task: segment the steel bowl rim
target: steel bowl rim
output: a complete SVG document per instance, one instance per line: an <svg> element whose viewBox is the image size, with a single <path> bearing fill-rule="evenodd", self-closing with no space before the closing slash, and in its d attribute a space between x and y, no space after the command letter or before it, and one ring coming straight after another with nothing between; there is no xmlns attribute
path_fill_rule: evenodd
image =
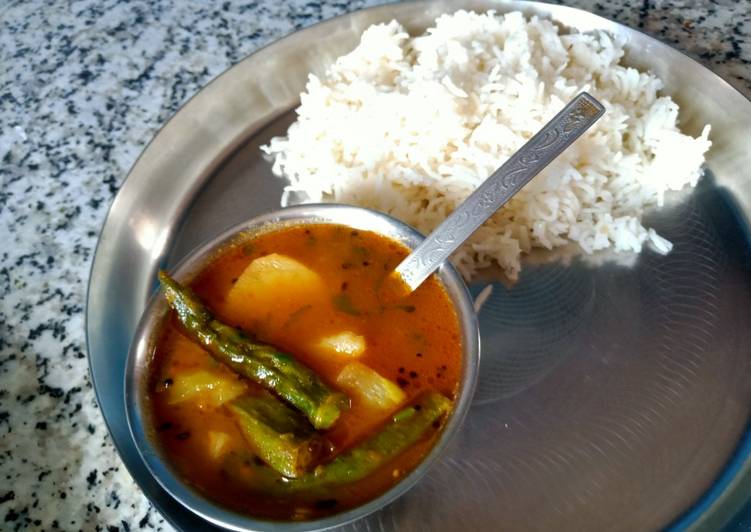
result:
<svg viewBox="0 0 751 532"><path fill-rule="evenodd" d="M204 497L197 491L188 487L171 466L148 435L146 405L148 401L143 394L143 377L153 343L153 336L168 310L158 291L151 296L139 322L129 349L124 379L125 409L129 431L139 453L153 477L172 497L188 509L213 524L232 530L283 530L287 531L324 530L349 523L366 516L391 503L411 489L441 457L463 422L469 409L479 373L480 353L479 325L470 294L461 276L450 263L446 262L440 267L438 274L450 297L458 316L463 339L463 375L454 408L438 439L427 454L412 471L383 493L365 503L338 514L308 521L275 521L257 518L224 508ZM393 235L384 236L398 239L411 248L424 238L416 229L386 214L369 209L337 204L307 204L278 210L258 216L234 226L193 249L173 270L177 279L189 278L203 267L215 252L250 233L272 224L283 227L300 223L331 223L386 234L380 230L361 224L345 224L343 220L364 217L369 222L393 229Z"/></svg>

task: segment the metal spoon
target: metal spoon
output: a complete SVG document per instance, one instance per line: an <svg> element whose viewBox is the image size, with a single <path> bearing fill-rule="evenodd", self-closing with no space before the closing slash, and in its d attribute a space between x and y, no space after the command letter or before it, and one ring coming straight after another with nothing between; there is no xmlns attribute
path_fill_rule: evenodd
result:
<svg viewBox="0 0 751 532"><path fill-rule="evenodd" d="M394 270L404 283L406 293L413 291L426 279L478 228L526 184L595 123L605 111L604 107L588 93L583 92L578 95L519 150L492 174L417 247Z"/></svg>

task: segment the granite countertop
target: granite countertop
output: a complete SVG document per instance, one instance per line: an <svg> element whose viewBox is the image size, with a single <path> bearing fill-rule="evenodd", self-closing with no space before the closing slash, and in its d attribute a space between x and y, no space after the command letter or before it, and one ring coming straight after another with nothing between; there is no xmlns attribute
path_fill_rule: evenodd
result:
<svg viewBox="0 0 751 532"><path fill-rule="evenodd" d="M222 2L176 1L79 0L74 2L10 1L0 17L0 238L0 392L0 529L164 530L170 528L139 491L118 458L98 410L87 367L84 327L85 290L98 234L109 205L135 159L161 125L201 86L258 47L291 31L329 17L379 2L368 0L317 2L311 1L231 0ZM690 53L751 97L751 0L607 1L582 0L571 3L645 31Z"/></svg>

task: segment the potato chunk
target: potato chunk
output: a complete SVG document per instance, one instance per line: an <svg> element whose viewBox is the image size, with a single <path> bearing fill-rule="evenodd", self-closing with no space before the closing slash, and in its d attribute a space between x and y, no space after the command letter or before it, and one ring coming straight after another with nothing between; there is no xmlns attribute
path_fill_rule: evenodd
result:
<svg viewBox="0 0 751 532"><path fill-rule="evenodd" d="M176 404L189 401L194 402L200 409L215 408L245 393L247 389L246 385L240 380L204 370L198 370L193 372L180 374L175 377L171 386L166 390L168 395L167 400L169 404Z"/></svg>
<svg viewBox="0 0 751 532"><path fill-rule="evenodd" d="M345 366L337 377L337 384L355 396L359 397L364 403L370 407L382 410L390 410L395 408L405 401L406 395L397 384L383 377L373 369L359 362L352 362Z"/></svg>
<svg viewBox="0 0 751 532"><path fill-rule="evenodd" d="M366 342L364 337L351 331L344 331L334 335L328 336L321 339L315 346L315 351L320 354L325 355L353 357L354 358L362 355L366 347Z"/></svg>
<svg viewBox="0 0 751 532"><path fill-rule="evenodd" d="M253 328L254 322L266 320L274 329L281 327L292 314L313 303L325 299L326 291L325 284L318 274L300 262L284 255L274 253L253 260L244 270L228 293L226 301L226 310L243 326Z"/></svg>
<svg viewBox="0 0 751 532"><path fill-rule="evenodd" d="M208 431L208 452L210 457L215 460L221 458L229 449L230 437L226 432L212 431Z"/></svg>

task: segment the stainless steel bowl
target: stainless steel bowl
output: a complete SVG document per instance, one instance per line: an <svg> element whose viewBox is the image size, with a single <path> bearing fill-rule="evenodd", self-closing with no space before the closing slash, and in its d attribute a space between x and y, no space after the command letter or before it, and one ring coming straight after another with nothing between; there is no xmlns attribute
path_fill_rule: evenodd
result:
<svg viewBox="0 0 751 532"><path fill-rule="evenodd" d="M152 474L163 488L187 508L214 524L234 530L321 530L344 524L369 514L390 503L410 489L439 457L457 431L469 407L476 384L479 364L479 335L478 322L468 290L461 277L449 263L444 263L437 273L456 309L460 322L463 349L462 378L454 410L432 450L414 470L386 492L365 504L339 514L313 521L283 522L258 519L223 508L183 482L159 447L152 428L147 390L149 365L155 336L169 309L160 294L152 295L138 326L129 351L125 376L125 401L129 428L141 456ZM188 281L203 268L214 253L239 239L251 238L255 232L268 229L269 225L284 226L317 223L341 224L355 229L372 231L401 242L412 250L424 237L413 228L387 215L370 210L340 205L321 204L289 208L267 214L235 226L191 252L175 269L174 276L181 281Z"/></svg>

